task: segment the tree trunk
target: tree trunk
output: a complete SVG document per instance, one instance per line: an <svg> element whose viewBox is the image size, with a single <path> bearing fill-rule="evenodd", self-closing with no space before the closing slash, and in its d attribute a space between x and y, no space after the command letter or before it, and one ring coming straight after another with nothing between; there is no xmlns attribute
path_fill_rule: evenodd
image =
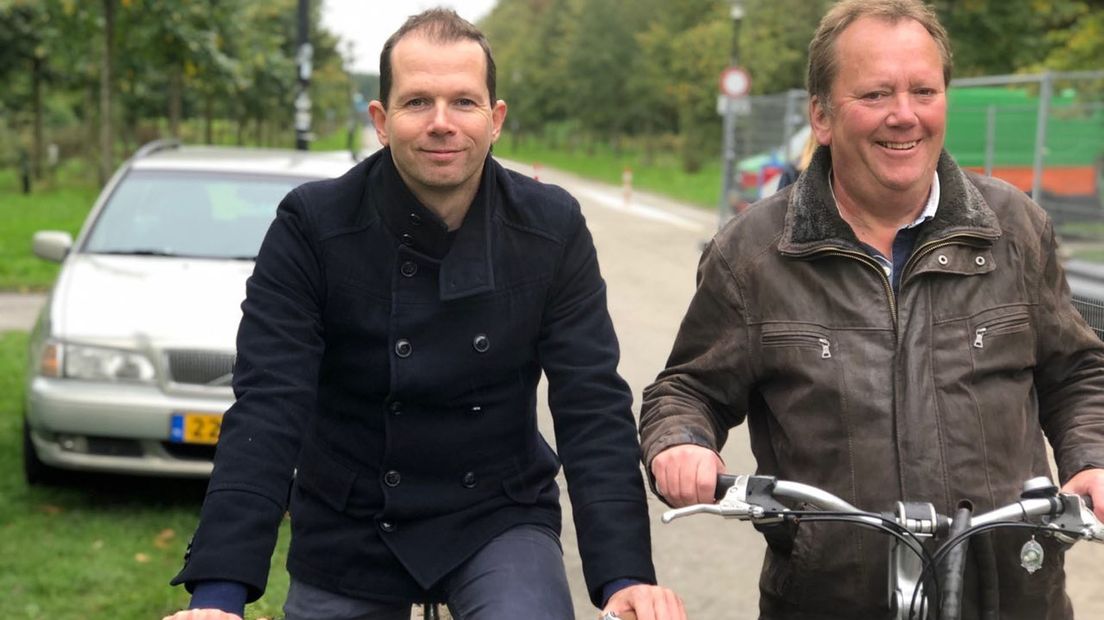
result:
<svg viewBox="0 0 1104 620"><path fill-rule="evenodd" d="M40 181L43 177L43 159L45 151L43 123L42 88L42 81L43 65L42 60L36 54L32 61L32 95L33 117L33 139L32 168L33 178Z"/></svg>
<svg viewBox="0 0 1104 620"><path fill-rule="evenodd" d="M100 151L99 180L101 185L107 181L114 169L113 163L112 100L112 80L113 44L115 21L115 6L116 0L103 0L104 14L104 43L100 77Z"/></svg>
<svg viewBox="0 0 1104 620"><path fill-rule="evenodd" d="M170 72L169 82L168 103L169 125L170 136L177 139L180 139L180 126L182 107L182 67L175 63Z"/></svg>
<svg viewBox="0 0 1104 620"><path fill-rule="evenodd" d="M213 137L214 109L213 95L208 92L205 96L205 143L209 145L214 143Z"/></svg>

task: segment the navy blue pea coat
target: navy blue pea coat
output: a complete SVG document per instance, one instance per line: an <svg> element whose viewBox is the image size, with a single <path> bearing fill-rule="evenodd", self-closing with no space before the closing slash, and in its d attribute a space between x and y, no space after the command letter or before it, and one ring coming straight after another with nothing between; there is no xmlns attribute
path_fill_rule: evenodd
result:
<svg viewBox="0 0 1104 620"><path fill-rule="evenodd" d="M186 562L174 584L224 578L248 584L250 601L263 593L279 521L289 510L293 531L288 569L295 578L338 593L381 600L412 601L441 598L440 579L501 531L525 522L560 528L559 489L554 477L564 465L589 595L597 605L603 584L622 577L654 583L647 513L630 392L616 371L619 353L593 244L577 202L563 190L509 172L488 156L478 193L461 227L452 233L408 192L386 148L337 179L305 184L286 196L264 241L244 300L234 384L237 400L226 415L208 493ZM543 371L547 379L558 455L540 435L536 414L536 388Z"/></svg>

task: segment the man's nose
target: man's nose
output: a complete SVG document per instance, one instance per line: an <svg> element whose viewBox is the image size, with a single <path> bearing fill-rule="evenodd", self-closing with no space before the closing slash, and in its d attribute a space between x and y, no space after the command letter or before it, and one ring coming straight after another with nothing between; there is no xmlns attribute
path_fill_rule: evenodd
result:
<svg viewBox="0 0 1104 620"><path fill-rule="evenodd" d="M447 102L441 101L434 102L433 114L429 129L430 133L451 133L454 129L450 113L451 112Z"/></svg>
<svg viewBox="0 0 1104 620"><path fill-rule="evenodd" d="M912 98L912 93L908 92L896 93L892 98L890 110L887 119L887 124L895 126L910 125L915 124L918 120L915 107L915 103Z"/></svg>

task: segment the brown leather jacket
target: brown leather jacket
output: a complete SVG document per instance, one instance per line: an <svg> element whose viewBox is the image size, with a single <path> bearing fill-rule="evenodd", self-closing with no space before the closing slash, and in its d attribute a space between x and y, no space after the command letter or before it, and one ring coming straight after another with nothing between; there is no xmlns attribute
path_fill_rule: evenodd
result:
<svg viewBox="0 0 1104 620"><path fill-rule="evenodd" d="M697 288L665 369L645 391L640 425L646 466L662 449L690 442L719 451L730 428L747 420L759 473L820 486L867 510L884 511L901 499L933 502L939 512L950 515L960 499L970 499L978 512L1016 499L1026 478L1050 474L1043 432L1054 448L1061 481L1087 467L1104 465L1104 347L1072 306L1050 222L1043 210L1019 191L1001 181L964 172L944 152L938 166L941 194L936 216L924 225L895 294L883 270L865 253L835 207L827 181L831 154L823 147L795 186L752 207L718 234L700 260ZM770 538L760 582L762 618L882 618L888 614L886 536L848 525L805 523L792 535ZM1044 569L1030 576L1019 565L1019 549L1031 534L1006 529L993 535L1001 594L1001 619L1056 619L1073 617L1063 586L1062 550L1047 538ZM977 616L974 560L968 562L964 618Z"/></svg>

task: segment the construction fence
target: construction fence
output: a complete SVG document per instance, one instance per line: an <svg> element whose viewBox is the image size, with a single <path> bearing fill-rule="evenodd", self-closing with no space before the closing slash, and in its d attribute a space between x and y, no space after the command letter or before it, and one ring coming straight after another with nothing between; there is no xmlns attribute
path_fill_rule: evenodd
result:
<svg viewBox="0 0 1104 620"><path fill-rule="evenodd" d="M1050 212L1064 240L1073 254L1104 264L1104 70L953 79L948 94L947 150L963 167L1006 180L1027 193ZM807 136L807 94L800 89L782 93L745 98L727 106L726 127L733 133L725 141L735 159L725 185L729 195L722 198L721 211L743 201L750 202L769 194L785 163L797 159Z"/></svg>

